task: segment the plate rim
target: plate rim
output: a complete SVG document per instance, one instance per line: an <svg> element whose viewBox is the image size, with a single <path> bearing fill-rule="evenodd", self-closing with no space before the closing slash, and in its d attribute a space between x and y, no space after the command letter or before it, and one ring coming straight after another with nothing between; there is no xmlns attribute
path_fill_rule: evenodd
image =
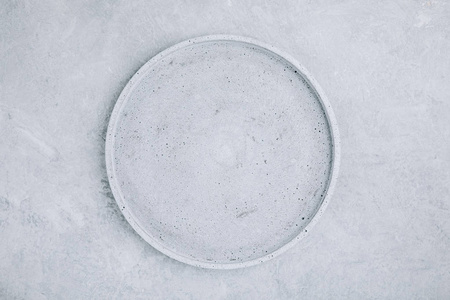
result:
<svg viewBox="0 0 450 300"><path fill-rule="evenodd" d="M158 53L145 63L131 78L121 92L114 105L108 124L105 142L105 160L108 179L113 196L120 210L131 227L150 245L165 255L179 261L193 266L210 269L234 269L252 266L269 260L280 255L298 243L317 222L324 212L335 188L340 166L340 138L336 119L330 103L322 88L307 69L289 54L270 45L252 38L242 36L222 34L215 34L191 38L175 44ZM120 187L117 183L113 164L114 158L113 154L114 134L119 116L128 99L129 95L143 78L151 66L170 54L176 51L191 45L203 43L210 41L232 41L255 45L271 52L288 62L298 70L300 74L309 84L311 88L316 94L323 108L328 122L331 135L332 155L332 165L326 191L319 208L306 226L297 236L274 251L261 257L242 262L222 263L217 263L200 261L178 253L168 248L154 237L146 233L125 203Z"/></svg>

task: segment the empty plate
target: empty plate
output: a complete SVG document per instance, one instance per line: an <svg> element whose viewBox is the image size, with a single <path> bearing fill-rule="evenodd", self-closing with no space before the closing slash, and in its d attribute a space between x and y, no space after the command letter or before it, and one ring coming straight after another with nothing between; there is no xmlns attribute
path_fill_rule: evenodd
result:
<svg viewBox="0 0 450 300"><path fill-rule="evenodd" d="M336 124L329 104L320 88L306 70L291 58L270 46L247 38L231 36L206 36L182 42L158 54L143 66L129 82L118 99L110 120L106 143L106 162L110 184L117 203L130 224L148 243L170 257L195 266L226 269L248 266L270 259L287 249L304 236L326 206L337 175L339 150Z"/></svg>

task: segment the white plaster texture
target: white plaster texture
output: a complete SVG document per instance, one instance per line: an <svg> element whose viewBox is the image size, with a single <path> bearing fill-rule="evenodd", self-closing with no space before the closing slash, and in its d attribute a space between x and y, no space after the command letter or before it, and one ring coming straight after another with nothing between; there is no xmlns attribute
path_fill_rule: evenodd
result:
<svg viewBox="0 0 450 300"><path fill-rule="evenodd" d="M111 115L107 132L105 150L106 167L111 190L120 209L131 226L151 245L170 257L196 266L227 269L254 265L275 257L290 248L312 228L325 209L335 184L339 165L339 140L336 121L330 105L317 82L301 65L269 45L244 37L218 35L210 35L191 39L175 45L156 55L134 75L122 92Z"/></svg>
<svg viewBox="0 0 450 300"><path fill-rule="evenodd" d="M1 1L0 15L0 298L11 299L302 299L445 299L450 297L450 5L447 1L287 1L282 4L254 1L98 1ZM333 107L341 134L341 168L334 195L319 223L293 248L273 260L248 268L233 270L208 270L192 267L169 258L154 249L138 236L123 217L111 194L105 168L104 149L106 126L114 104L127 81L146 61L165 48L189 38L210 34L230 34L247 36L269 43L290 54L310 71L321 85Z"/></svg>

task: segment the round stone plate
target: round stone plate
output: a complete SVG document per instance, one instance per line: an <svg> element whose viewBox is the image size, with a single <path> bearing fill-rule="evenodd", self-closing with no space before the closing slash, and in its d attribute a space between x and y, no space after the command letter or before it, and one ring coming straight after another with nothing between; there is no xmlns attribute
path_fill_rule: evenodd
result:
<svg viewBox="0 0 450 300"><path fill-rule="evenodd" d="M172 258L198 267L229 269L253 265L267 260L283 252L304 236L323 211L327 203L336 178L339 153L336 123L329 104L319 86L304 68L287 55L268 45L246 38L231 36L206 36L182 42L156 55L137 72L125 87L116 104L109 123L106 144L106 163L110 184L116 201L131 226L152 246Z"/></svg>

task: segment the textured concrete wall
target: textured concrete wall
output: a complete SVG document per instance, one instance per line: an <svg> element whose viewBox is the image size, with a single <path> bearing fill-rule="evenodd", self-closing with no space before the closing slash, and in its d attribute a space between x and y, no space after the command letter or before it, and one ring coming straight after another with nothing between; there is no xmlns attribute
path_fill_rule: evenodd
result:
<svg viewBox="0 0 450 300"><path fill-rule="evenodd" d="M374 298L450 298L450 3L442 1L288 1L283 3L250 1L76 1L3 1L0 9L0 298L51 299L149 298L154 299L313 299L340 298L351 299ZM320 83L334 108L341 134L342 159L340 176L328 209L309 235L288 252L273 260L247 269L220 271L198 269L169 259L146 244L124 220L110 192L104 164L104 135L110 112L122 88L139 67L164 48L191 37L218 33L249 36L271 44L289 53L307 68Z"/></svg>

